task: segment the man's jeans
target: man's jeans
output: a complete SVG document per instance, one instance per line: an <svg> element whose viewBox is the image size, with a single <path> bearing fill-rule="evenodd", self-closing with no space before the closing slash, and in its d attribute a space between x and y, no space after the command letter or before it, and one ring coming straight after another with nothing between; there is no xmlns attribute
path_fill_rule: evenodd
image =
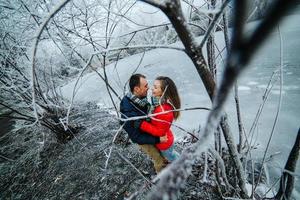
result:
<svg viewBox="0 0 300 200"><path fill-rule="evenodd" d="M152 159L156 173L159 173L166 165L166 163L164 157L161 155L159 150L153 145L147 144L143 144L145 145L139 145L139 146L143 152L147 154Z"/></svg>
<svg viewBox="0 0 300 200"><path fill-rule="evenodd" d="M170 162L174 161L175 160L179 157L179 155L174 149L174 145L172 145L169 149L165 150L161 150L161 152L162 156L168 160Z"/></svg>

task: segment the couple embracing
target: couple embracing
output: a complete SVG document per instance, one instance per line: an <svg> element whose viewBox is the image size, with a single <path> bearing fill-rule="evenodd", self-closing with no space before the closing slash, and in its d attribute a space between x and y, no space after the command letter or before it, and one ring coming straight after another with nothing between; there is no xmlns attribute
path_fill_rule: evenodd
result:
<svg viewBox="0 0 300 200"><path fill-rule="evenodd" d="M151 117L142 119L125 121L123 128L128 134L131 140L139 145L141 150L147 154L152 159L156 173L160 172L168 163L173 161L178 158L178 154L174 149L174 136L170 128L173 121L179 117L180 112L175 109L180 109L181 103L175 83L168 77L160 76L155 79L152 89L151 104L148 102L147 95L149 87L145 76L141 74L135 74L130 77L129 82L130 92L122 98L120 105L120 111L123 119L131 118L132 117L145 116L149 114L155 114Z"/></svg>

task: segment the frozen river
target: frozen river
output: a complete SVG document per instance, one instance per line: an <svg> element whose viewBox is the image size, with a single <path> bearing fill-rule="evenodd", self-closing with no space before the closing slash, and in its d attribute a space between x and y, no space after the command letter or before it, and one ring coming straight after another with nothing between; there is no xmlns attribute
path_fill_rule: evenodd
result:
<svg viewBox="0 0 300 200"><path fill-rule="evenodd" d="M300 125L300 39L300 15L294 15L286 18L279 27L282 36L283 52L283 75L282 102L278 122L273 135L267 155L279 153L271 162L267 164L270 170L273 180L279 175L286 161L295 139ZM263 102L262 97L273 72L279 70L280 62L280 41L279 32L277 28L272 34L265 44L263 48L256 54L255 58L239 80L239 91L241 104L242 116L247 131L249 131L259 107ZM273 82L274 85L267 100L257 127L254 131L254 140L258 146L258 149L254 151L254 156L259 160L261 159L271 132L277 110L280 94L280 82L278 74ZM296 184L298 196L300 191L300 163L298 160ZM228 106L227 111L233 114L233 106Z"/></svg>

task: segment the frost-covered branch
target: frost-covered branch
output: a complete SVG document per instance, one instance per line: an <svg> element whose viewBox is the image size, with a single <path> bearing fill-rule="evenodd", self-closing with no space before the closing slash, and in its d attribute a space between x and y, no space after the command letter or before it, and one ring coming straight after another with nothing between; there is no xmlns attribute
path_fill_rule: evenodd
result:
<svg viewBox="0 0 300 200"><path fill-rule="evenodd" d="M160 9L162 9L166 8L166 3L168 3L171 1L169 0L165 0L161 1L157 0L139 0L139 1L147 3L151 5Z"/></svg>
<svg viewBox="0 0 300 200"><path fill-rule="evenodd" d="M254 131L256 128L259 121L261 115L263 111L265 104L267 101L271 91L274 85L275 84L271 82L273 81L276 82L277 80L276 78L274 81L275 76L278 72L278 70L275 70L271 75L271 76L269 80L263 95L262 98L262 103L260 104L253 122L251 126L247 137L250 138L249 144L247 152L249 152L252 144L252 141L254 137Z"/></svg>
<svg viewBox="0 0 300 200"><path fill-rule="evenodd" d="M198 15L199 15L203 14L206 18L212 21L215 20L209 15L214 14L218 14L220 11L220 9L215 9L211 10L213 9L207 10L208 9L203 10L205 9L200 9L188 1L186 0L184 0L182 1L189 5L192 9L194 9ZM216 21L214 26L216 26L220 29L223 30L223 27L219 24L220 23ZM206 1L204 4L204 5L206 4L210 5L210 3ZM205 32L208 30L204 30Z"/></svg>
<svg viewBox="0 0 300 200"><path fill-rule="evenodd" d="M241 153L242 151L243 146L244 142L244 138L245 132L243 130L243 126L241 116L240 106L238 92L238 88L237 81L234 85L234 96L236 108L237 118L238 123L239 137L239 141L238 152Z"/></svg>
<svg viewBox="0 0 300 200"><path fill-rule="evenodd" d="M114 101L111 93L109 87L109 82L106 71L106 67L107 55L105 52L103 55L102 53L103 61L103 66L104 80L106 88L107 91L111 101L114 107L117 114L118 115L119 115L117 111L118 111L117 107ZM111 39L110 40L109 33L111 36L112 32L113 31L109 31L110 18L111 12L111 7L112 1L110 0L109 2L107 14L107 19L105 29L105 48L107 49L109 47ZM111 25L111 27L115 27L117 24L113 25ZM113 28L112 30L114 30Z"/></svg>
<svg viewBox="0 0 300 200"><path fill-rule="evenodd" d="M37 49L38 44L42 33L44 29L52 18L54 17L56 13L64 7L70 0L64 0L51 12L44 22L40 25L39 29L36 34L34 43L33 47L31 71L31 78L32 96L32 103L34 115L37 121L39 120L36 105L36 93L35 95L36 79L35 64Z"/></svg>
<svg viewBox="0 0 300 200"><path fill-rule="evenodd" d="M156 116L172 112L177 111L182 111L199 110L210 110L209 108L201 107L194 107L192 108L178 109L170 110L158 113L145 115L143 116L132 117L124 119L122 118L118 118L118 120L125 122L127 121L140 120L148 118L150 118L154 120L169 124L172 126L177 128L183 131L193 137L193 139L199 140L198 136L197 136L189 131L188 131L181 127L177 125L174 122L172 123L165 120L161 120L154 117ZM123 114L121 113L120 113L121 115Z"/></svg>
<svg viewBox="0 0 300 200"><path fill-rule="evenodd" d="M104 49L102 51L94 52L93 55L101 54L113 51L127 50L130 49L154 49L158 48L167 49L172 49L180 51L184 51L185 53L185 49L177 47L168 46L162 45L138 45L134 46L120 47Z"/></svg>
<svg viewBox="0 0 300 200"><path fill-rule="evenodd" d="M151 117L149 118L153 118L156 119L153 117L160 115L161 115L172 112L180 111L184 111L199 110L208 110L208 111L211 109L204 107L191 107L193 108L189 108L177 109L169 110L162 112L151 114L146 115L142 116L132 117L124 119L122 118L118 118L118 120L123 121L123 122L136 120L145 119Z"/></svg>
<svg viewBox="0 0 300 200"><path fill-rule="evenodd" d="M114 143L117 137L122 130L124 125L125 124L121 125L117 131L116 132L111 143L111 146L109 150L109 154L107 156L107 160L106 160L104 169L106 170L108 165L109 160L111 155L112 150L114 146Z"/></svg>
<svg viewBox="0 0 300 200"><path fill-rule="evenodd" d="M262 161L262 164L264 164L266 157L267 151L268 153L269 146L274 134L274 131L278 121L281 108L282 102L282 96L283 78L283 41L281 33L279 26L278 29L280 40L280 70L279 68L280 76L280 91L278 103L277 109L274 121L269 139L268 140ZM260 181L260 179L262 175L262 169L260 169L258 180L255 186L254 190L255 190L257 186Z"/></svg>
<svg viewBox="0 0 300 200"><path fill-rule="evenodd" d="M155 25L140 29L133 31L130 32L119 36L117 37L123 37L133 34L147 30L160 27L165 26L171 25L171 23L162 23L164 24ZM203 31L205 31L205 29L199 25L191 22L187 22L189 23L187 24L198 28L202 30Z"/></svg>
<svg viewBox="0 0 300 200"><path fill-rule="evenodd" d="M199 48L202 48L204 45L209 36L210 36L211 32L214 28L221 15L222 15L226 7L231 0L228 0L224 1L221 7L219 12L215 15L206 32L199 46Z"/></svg>
<svg viewBox="0 0 300 200"><path fill-rule="evenodd" d="M232 188L232 187L228 181L228 178L227 178L225 165L223 160L217 151L212 148L209 148L209 152L213 155L219 164L221 172L222 177L224 182L225 182L227 188Z"/></svg>
<svg viewBox="0 0 300 200"><path fill-rule="evenodd" d="M121 97L120 96L115 90L108 82L107 85L109 88L118 99L121 100ZM96 74L97 72L97 74L105 83L105 78L96 70L93 68L93 70Z"/></svg>

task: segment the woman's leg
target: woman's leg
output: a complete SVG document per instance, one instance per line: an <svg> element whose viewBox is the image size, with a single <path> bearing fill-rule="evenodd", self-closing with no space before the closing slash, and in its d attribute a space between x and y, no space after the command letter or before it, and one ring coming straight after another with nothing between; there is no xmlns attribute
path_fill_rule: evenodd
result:
<svg viewBox="0 0 300 200"><path fill-rule="evenodd" d="M159 150L153 145L147 144L143 144L145 145L139 145L140 149L144 152L152 159L156 173L159 173L166 165L165 160L164 162L164 157L161 155Z"/></svg>
<svg viewBox="0 0 300 200"><path fill-rule="evenodd" d="M171 162L175 160L179 157L179 155L174 149L174 145L172 145L169 149L165 150L161 150L161 152L162 156L166 158L169 162Z"/></svg>

